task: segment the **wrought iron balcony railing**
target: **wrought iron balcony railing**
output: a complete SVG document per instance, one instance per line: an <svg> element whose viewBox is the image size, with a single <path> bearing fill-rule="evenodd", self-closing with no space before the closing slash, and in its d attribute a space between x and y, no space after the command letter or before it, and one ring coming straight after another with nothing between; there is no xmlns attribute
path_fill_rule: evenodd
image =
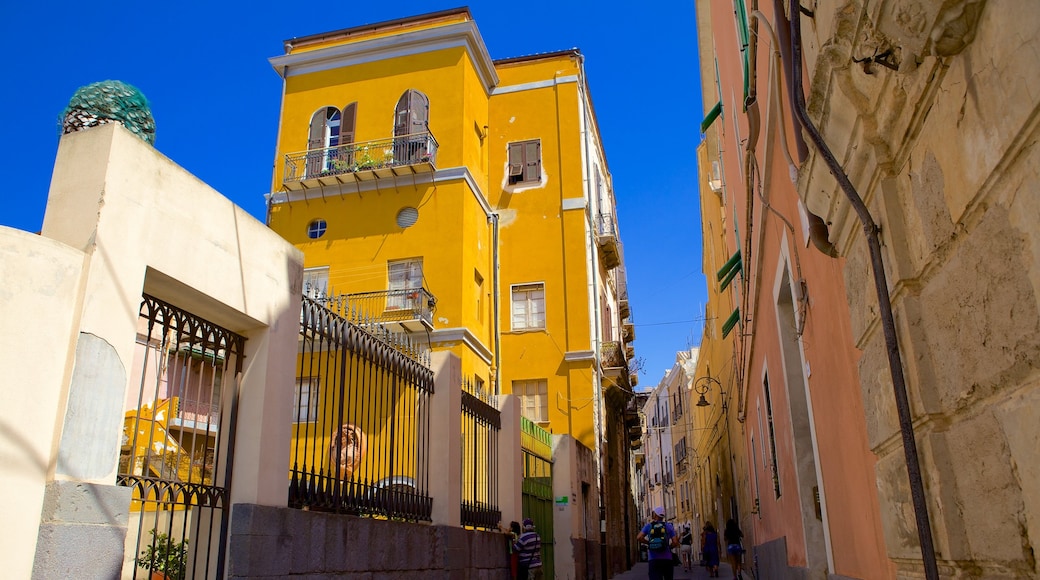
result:
<svg viewBox="0 0 1040 580"><path fill-rule="evenodd" d="M423 288L375 291L327 296L312 290L308 290L308 296L322 302L335 304L334 310L352 322L361 326L378 325L389 327L396 327L409 332L415 332L432 329L436 300L434 296Z"/></svg>
<svg viewBox="0 0 1040 580"><path fill-rule="evenodd" d="M601 343L600 361L601 359L601 367L605 369L622 369L627 368L627 359L621 342L614 341L610 341Z"/></svg>
<svg viewBox="0 0 1040 580"><path fill-rule="evenodd" d="M607 270L611 270L619 266L621 262L621 258L615 223L612 214L603 213L599 215L596 221L596 238L600 253L600 257Z"/></svg>
<svg viewBox="0 0 1040 580"><path fill-rule="evenodd" d="M434 170L438 146L438 142L429 131L384 139L352 143L326 148L286 154L283 181L286 187L293 189L305 188L309 183L326 185L377 177L427 172Z"/></svg>

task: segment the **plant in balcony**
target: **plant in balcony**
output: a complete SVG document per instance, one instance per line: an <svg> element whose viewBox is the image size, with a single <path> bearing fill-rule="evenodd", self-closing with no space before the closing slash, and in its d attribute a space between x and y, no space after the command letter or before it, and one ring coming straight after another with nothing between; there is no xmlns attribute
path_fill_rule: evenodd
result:
<svg viewBox="0 0 1040 580"><path fill-rule="evenodd" d="M425 152L420 156L419 161L425 163L431 163L432 161L432 154L428 152Z"/></svg>
<svg viewBox="0 0 1040 580"><path fill-rule="evenodd" d="M331 169L337 173L341 173L349 171L353 168L353 164L345 159L336 159L331 162Z"/></svg>
<svg viewBox="0 0 1040 580"><path fill-rule="evenodd" d="M141 552L135 561L138 566L151 572L151 580L184 580L187 565L188 555L187 548L188 540L176 541L164 533L153 529L148 532L153 536L152 542Z"/></svg>
<svg viewBox="0 0 1040 580"><path fill-rule="evenodd" d="M380 167L388 167L393 166L394 162L393 147L388 147L383 150L382 162Z"/></svg>
<svg viewBox="0 0 1040 580"><path fill-rule="evenodd" d="M366 170L376 168L378 164L377 160L373 156L368 146L363 146L356 151L356 170Z"/></svg>

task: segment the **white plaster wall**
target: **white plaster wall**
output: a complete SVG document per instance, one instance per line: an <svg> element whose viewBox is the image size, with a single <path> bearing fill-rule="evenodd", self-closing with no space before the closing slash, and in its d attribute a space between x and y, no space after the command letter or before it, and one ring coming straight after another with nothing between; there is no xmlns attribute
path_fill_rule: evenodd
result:
<svg viewBox="0 0 1040 580"><path fill-rule="evenodd" d="M291 392L295 361L293 356L271 357L271 351L295 352L303 258L298 250L208 186L115 123L64 136L60 142L42 234L84 251L88 257L80 330L108 341L128 370L132 365L137 312L143 290L247 337L236 461L235 500L282 506L286 500ZM114 482L115 462L95 481L102 483ZM117 447L120 425L103 433ZM125 384L120 392L99 392L97 396L125 398ZM73 440L70 445L87 445Z"/></svg>
<svg viewBox="0 0 1040 580"><path fill-rule="evenodd" d="M64 405L66 374L70 368L74 341L78 294L83 262L83 253L55 241L22 231L0 227L0 370L3 380L0 384L0 520L4 524L3 540L0 544L0 560L3 564L5 578L28 578L31 572L46 481L53 466L52 459L58 425L58 408Z"/></svg>

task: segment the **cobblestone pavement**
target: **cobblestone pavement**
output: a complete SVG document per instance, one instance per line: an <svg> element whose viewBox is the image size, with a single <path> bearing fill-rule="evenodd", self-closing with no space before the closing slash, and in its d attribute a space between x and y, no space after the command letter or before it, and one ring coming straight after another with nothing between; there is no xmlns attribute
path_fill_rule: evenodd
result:
<svg viewBox="0 0 1040 580"><path fill-rule="evenodd" d="M612 577L611 580L648 580L648 566L646 562L639 562L633 568L628 571ZM675 567L674 580L708 580L709 576L707 570L702 567L694 567L690 572L684 571L683 566ZM718 578L721 580L730 580L734 578L731 566L724 562L720 564ZM751 576L747 574L742 574L742 580L751 580Z"/></svg>

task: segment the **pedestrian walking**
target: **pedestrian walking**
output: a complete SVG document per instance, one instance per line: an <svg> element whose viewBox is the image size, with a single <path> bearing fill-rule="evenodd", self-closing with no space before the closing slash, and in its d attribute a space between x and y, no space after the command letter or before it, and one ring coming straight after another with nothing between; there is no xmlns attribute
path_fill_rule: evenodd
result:
<svg viewBox="0 0 1040 580"><path fill-rule="evenodd" d="M523 523L523 532L519 536L514 544L514 549L518 555L518 572L517 579L522 580L541 580L542 576L541 561L541 540L539 535L535 530L534 522L529 518L524 518Z"/></svg>
<svg viewBox="0 0 1040 580"><path fill-rule="evenodd" d="M727 551L734 574L735 579L741 579L743 553L742 540L743 534L738 525L734 519L728 519L724 533L724 537L727 547Z"/></svg>
<svg viewBox="0 0 1040 580"><path fill-rule="evenodd" d="M710 577L718 577L719 572L720 550L719 536L711 522L707 522L703 529L701 536L701 548L704 561Z"/></svg>
<svg viewBox="0 0 1040 580"><path fill-rule="evenodd" d="M653 509L650 522L644 525L637 536L637 543L646 544L648 551L649 580L674 580L674 571L673 555L672 548L678 547L678 538L672 524L664 521L665 509L659 506Z"/></svg>
<svg viewBox="0 0 1040 580"><path fill-rule="evenodd" d="M692 568L692 550L693 538L691 529L689 525L685 525L680 536L680 549L681 557L685 572L689 572Z"/></svg>

